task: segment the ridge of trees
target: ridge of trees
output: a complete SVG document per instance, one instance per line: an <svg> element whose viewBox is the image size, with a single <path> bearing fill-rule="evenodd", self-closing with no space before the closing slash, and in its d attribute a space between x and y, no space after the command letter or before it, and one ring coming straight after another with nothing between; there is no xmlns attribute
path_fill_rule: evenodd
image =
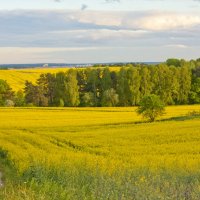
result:
<svg viewBox="0 0 200 200"><path fill-rule="evenodd" d="M44 107L49 106L66 106L70 107L83 106L137 106L143 97L152 94L159 96L165 105L195 104L200 103L200 59L188 61L175 59L169 59L164 63L156 65L149 65L137 64L135 67L130 64L120 68L119 71L112 71L107 67L99 67L79 69L71 69L66 72L67 73L61 72L54 74L49 73L41 75L35 84L28 81L25 82L24 91L13 92L7 82L3 80L0 80L0 106L40 106Z"/></svg>

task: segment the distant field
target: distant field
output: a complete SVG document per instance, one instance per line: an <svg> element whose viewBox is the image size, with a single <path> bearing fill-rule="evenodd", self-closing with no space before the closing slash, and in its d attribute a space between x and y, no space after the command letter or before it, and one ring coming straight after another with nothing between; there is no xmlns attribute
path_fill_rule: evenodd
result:
<svg viewBox="0 0 200 200"><path fill-rule="evenodd" d="M200 199L200 118L196 117L191 117L187 115L189 111L200 111L200 105L198 106L177 106L167 107L166 114L160 121L153 123L146 123L139 117L135 113L135 108L15 108L11 109L7 108L0 108L0 156L5 159L12 162L19 173L19 178L20 182L14 182L7 180L7 186L0 190L0 198L12 200L26 199L30 200L35 199L39 200L46 199L64 200L69 199L174 199Z"/></svg>
<svg viewBox="0 0 200 200"><path fill-rule="evenodd" d="M50 73L54 73L61 72L61 71L65 72L70 68L38 68L34 69L16 69L4 70L0 70L0 79L6 80L11 87L14 91L23 90L26 79L27 80L33 82L34 84L41 74ZM111 70L119 70L119 68L117 67L110 67Z"/></svg>
<svg viewBox="0 0 200 200"><path fill-rule="evenodd" d="M34 83L39 77L41 74L46 73L56 73L62 71L66 71L69 69L63 68L39 68L37 69L18 69L4 70L0 70L0 79L7 80L8 83L14 91L16 91L20 90L24 88L24 84L26 80L30 81Z"/></svg>

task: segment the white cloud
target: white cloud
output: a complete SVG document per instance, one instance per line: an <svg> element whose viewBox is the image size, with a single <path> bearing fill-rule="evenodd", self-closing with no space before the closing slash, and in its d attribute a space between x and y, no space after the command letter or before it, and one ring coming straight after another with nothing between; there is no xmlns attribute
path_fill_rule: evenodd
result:
<svg viewBox="0 0 200 200"><path fill-rule="evenodd" d="M177 29L185 29L198 25L200 25L200 15L186 14L168 13L156 13L151 15L145 16L138 20L136 24L140 27L144 29L159 31Z"/></svg>
<svg viewBox="0 0 200 200"><path fill-rule="evenodd" d="M166 45L163 47L176 48L181 48L185 49L189 47L187 45L179 44L168 44L170 45Z"/></svg>
<svg viewBox="0 0 200 200"><path fill-rule="evenodd" d="M200 13L169 12L147 11L136 12L94 11L90 11L86 9L84 12L80 10L75 11L57 10L59 11L41 10L31 10L0 11L0 45L5 51L1 50L0 62L6 58L5 53L10 56L9 52L18 52L22 58L23 56L33 59L31 52L38 58L43 55L52 55L54 54L62 59L70 52L70 56L82 55L83 60L83 55L89 58L84 51L94 56L93 51L98 54L106 49L107 54L104 55L108 57L108 52L119 56L121 51L122 56L125 51L120 48L124 47L129 52L132 48L137 49L152 49L162 48L170 52L177 52L173 49L179 50L181 55L186 52L190 48L189 56L193 50L200 46ZM28 54L20 53L22 50ZM132 54L138 53L136 50ZM59 56L60 53L63 57Z"/></svg>

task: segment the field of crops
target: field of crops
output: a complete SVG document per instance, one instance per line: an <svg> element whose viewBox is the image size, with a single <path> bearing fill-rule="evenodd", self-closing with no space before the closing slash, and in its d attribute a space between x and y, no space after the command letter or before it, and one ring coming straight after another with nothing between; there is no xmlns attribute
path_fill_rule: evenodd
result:
<svg viewBox="0 0 200 200"><path fill-rule="evenodd" d="M26 79L27 80L33 82L34 84L41 74L50 73L57 73L61 71L65 72L66 70L67 72L68 68L37 68L33 69L29 68L30 69L16 69L4 70L0 70L0 79L6 80L11 87L14 91L23 90ZM119 70L119 68L115 67L110 67L110 70Z"/></svg>
<svg viewBox="0 0 200 200"><path fill-rule="evenodd" d="M26 80L30 81L34 83L39 77L41 74L48 73L56 73L61 71L65 71L68 69L64 68L38 68L34 69L18 69L4 70L0 70L0 79L6 80L11 87L14 91L22 90L24 88L24 84Z"/></svg>
<svg viewBox="0 0 200 200"><path fill-rule="evenodd" d="M24 199L28 200L57 199L61 200L72 199L200 199L200 118L187 115L189 111L200 111L200 106L176 106L167 108L165 117L154 123L146 123L139 117L135 113L135 108L23 108L0 108L0 161L12 169L12 178L5 177L5 187L0 190L0 199L11 200L19 200Z"/></svg>

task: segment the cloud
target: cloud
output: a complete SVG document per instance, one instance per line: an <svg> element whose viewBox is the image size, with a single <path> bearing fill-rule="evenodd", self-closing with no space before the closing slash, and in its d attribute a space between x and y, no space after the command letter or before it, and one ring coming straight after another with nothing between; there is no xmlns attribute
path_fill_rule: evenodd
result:
<svg viewBox="0 0 200 200"><path fill-rule="evenodd" d="M161 13L156 11L126 12L121 12L91 11L85 10L84 12L80 11L70 11L60 10L56 11L40 10L17 10L13 11L0 11L0 47L14 47L63 48L110 47L128 47L135 46L139 47L146 46L166 46L170 44L174 45L195 46L200 45L200 40L199 36L200 30L200 14L196 13L183 13L167 12Z"/></svg>
<svg viewBox="0 0 200 200"><path fill-rule="evenodd" d="M168 44L170 45L166 45L163 47L176 48L184 48L182 49L188 48L188 46L181 44Z"/></svg>
<svg viewBox="0 0 200 200"><path fill-rule="evenodd" d="M87 9L88 7L88 5L84 4L82 4L81 9L83 11Z"/></svg>
<svg viewBox="0 0 200 200"><path fill-rule="evenodd" d="M111 3L115 2L119 3L121 1L119 0L105 0L106 3Z"/></svg>

